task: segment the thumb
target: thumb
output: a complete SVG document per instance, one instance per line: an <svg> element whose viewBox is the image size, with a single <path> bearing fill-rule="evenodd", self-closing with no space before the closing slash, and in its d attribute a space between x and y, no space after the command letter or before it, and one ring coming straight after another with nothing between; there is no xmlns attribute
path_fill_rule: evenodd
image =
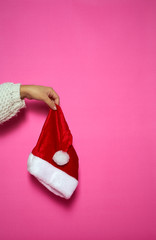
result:
<svg viewBox="0 0 156 240"><path fill-rule="evenodd" d="M53 100L52 100L48 97L44 99L44 101L51 109L56 110L57 110L56 106Z"/></svg>

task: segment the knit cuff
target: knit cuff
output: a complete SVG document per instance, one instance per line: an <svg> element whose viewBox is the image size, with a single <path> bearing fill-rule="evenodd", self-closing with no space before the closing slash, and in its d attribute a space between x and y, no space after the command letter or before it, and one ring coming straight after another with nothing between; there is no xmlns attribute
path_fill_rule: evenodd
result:
<svg viewBox="0 0 156 240"><path fill-rule="evenodd" d="M22 100L20 94L20 83L16 84L9 82L8 82L0 85L0 124L8 120L17 114L20 110L22 108L26 107L25 100Z"/></svg>
<svg viewBox="0 0 156 240"><path fill-rule="evenodd" d="M16 84L12 84L11 93L10 92L12 101L14 103L15 107L15 109L18 109L26 107L25 100L23 99L21 99L20 92L20 86L21 84L20 83Z"/></svg>

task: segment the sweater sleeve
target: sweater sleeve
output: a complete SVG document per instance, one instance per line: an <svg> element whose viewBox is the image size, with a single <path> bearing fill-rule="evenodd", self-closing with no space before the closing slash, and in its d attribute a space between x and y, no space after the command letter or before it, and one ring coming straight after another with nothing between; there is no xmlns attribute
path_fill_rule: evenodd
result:
<svg viewBox="0 0 156 240"><path fill-rule="evenodd" d="M0 85L0 124L8 120L14 116L18 113L20 109L26 107L25 100L22 100L20 97L20 83L16 84L9 82L1 84Z"/></svg>

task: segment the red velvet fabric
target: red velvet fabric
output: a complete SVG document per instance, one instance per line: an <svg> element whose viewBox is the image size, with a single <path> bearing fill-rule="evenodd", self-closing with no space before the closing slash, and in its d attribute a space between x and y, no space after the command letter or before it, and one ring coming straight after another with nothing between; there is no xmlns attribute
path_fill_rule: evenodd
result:
<svg viewBox="0 0 156 240"><path fill-rule="evenodd" d="M39 157L44 160L45 160L51 164L55 167L65 172L78 180L78 171L79 163L77 154L72 144L72 140L73 140L71 132L66 121L63 113L61 108L58 104L57 107L57 111L50 109L46 120L44 124L40 135L37 143L32 152L35 156ZM62 166L57 165L53 160L52 158L55 153L56 152L60 150L63 150L69 154L70 158L68 163Z"/></svg>

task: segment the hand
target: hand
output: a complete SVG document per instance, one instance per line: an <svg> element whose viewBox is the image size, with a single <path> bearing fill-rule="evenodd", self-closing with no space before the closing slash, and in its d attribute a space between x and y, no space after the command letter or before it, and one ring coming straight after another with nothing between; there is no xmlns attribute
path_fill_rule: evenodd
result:
<svg viewBox="0 0 156 240"><path fill-rule="evenodd" d="M57 94L54 90L53 88L49 87L34 85L20 85L20 93L21 99L27 98L30 99L34 99L44 101L48 106L54 110L58 110L57 109L55 104L60 104L60 100L58 95Z"/></svg>

